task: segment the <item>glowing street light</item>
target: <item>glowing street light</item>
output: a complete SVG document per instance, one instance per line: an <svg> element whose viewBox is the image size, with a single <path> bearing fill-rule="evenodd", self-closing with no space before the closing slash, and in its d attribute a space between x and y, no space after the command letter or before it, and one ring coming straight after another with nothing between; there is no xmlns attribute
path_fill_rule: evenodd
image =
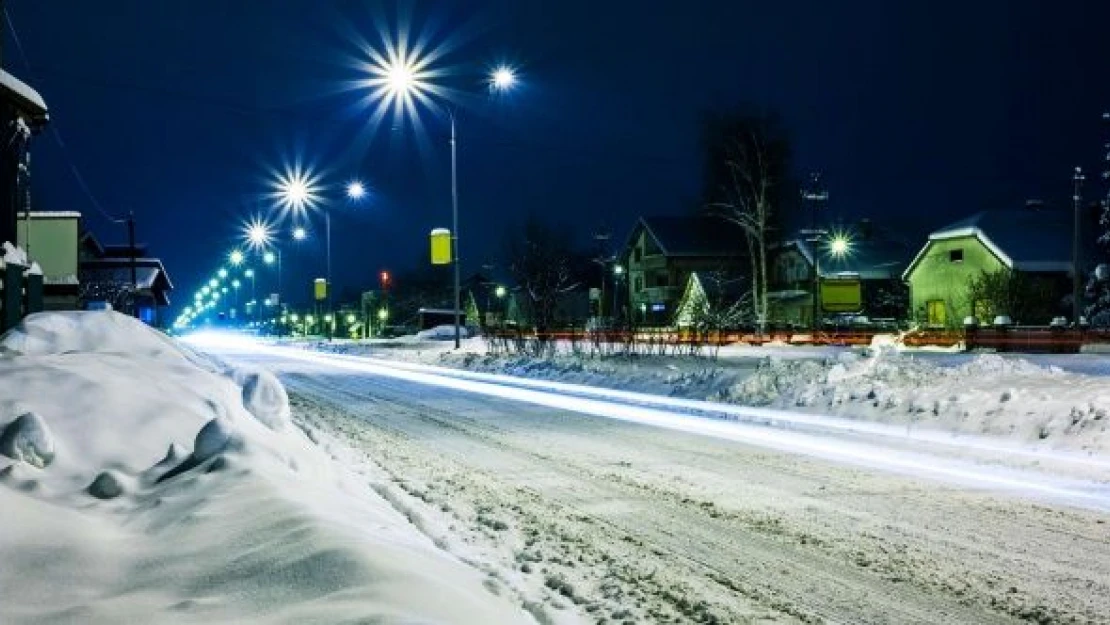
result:
<svg viewBox="0 0 1110 625"><path fill-rule="evenodd" d="M230 252L229 257L229 261L232 265L237 267L241 265L245 260L245 256L243 252L239 249L235 249Z"/></svg>
<svg viewBox="0 0 1110 625"><path fill-rule="evenodd" d="M219 282L214 278L209 280L208 285L209 289L214 289L218 287Z"/></svg>
<svg viewBox="0 0 1110 625"><path fill-rule="evenodd" d="M505 297L507 293L506 287L498 285L495 290L495 296L500 299Z"/></svg>
<svg viewBox="0 0 1110 625"><path fill-rule="evenodd" d="M828 247L829 251L834 257L841 258L849 254L851 250L851 240L847 235L841 234L835 234L829 241Z"/></svg>
<svg viewBox="0 0 1110 625"><path fill-rule="evenodd" d="M276 260L276 256L274 252L268 251L263 254L263 262L268 265L274 264Z"/></svg>
<svg viewBox="0 0 1110 625"><path fill-rule="evenodd" d="M220 279L226 279L228 276L228 272L226 268L221 267L218 271L218 275Z"/></svg>
<svg viewBox="0 0 1110 625"><path fill-rule="evenodd" d="M422 55L419 47L412 49L406 47L406 38L400 38L396 45L387 41L385 53L371 51L370 77L365 84L372 89L371 98L379 101L378 115L392 104L396 117L405 114L415 115L415 101L430 104L433 96L442 93L432 81L441 74L430 66L435 59L434 52ZM457 147L456 116L454 107L446 107L450 125L452 212L452 262L454 266L454 308L455 348L459 350L461 335L460 322L461 276L460 272L457 175ZM515 72L508 65L501 65L493 69L487 79L491 91L506 92L518 83Z"/></svg>
<svg viewBox="0 0 1110 625"><path fill-rule="evenodd" d="M489 85L491 90L501 92L507 91L515 85L516 81L516 75L514 69L505 65L500 65L491 72L489 79Z"/></svg>
<svg viewBox="0 0 1110 625"><path fill-rule="evenodd" d="M364 197L366 193L365 186L359 181L356 180L351 182L347 185L346 192L348 198L354 200L358 200Z"/></svg>
<svg viewBox="0 0 1110 625"><path fill-rule="evenodd" d="M293 229L292 234L293 239L299 241L304 241L307 237L307 231L304 227L298 226Z"/></svg>

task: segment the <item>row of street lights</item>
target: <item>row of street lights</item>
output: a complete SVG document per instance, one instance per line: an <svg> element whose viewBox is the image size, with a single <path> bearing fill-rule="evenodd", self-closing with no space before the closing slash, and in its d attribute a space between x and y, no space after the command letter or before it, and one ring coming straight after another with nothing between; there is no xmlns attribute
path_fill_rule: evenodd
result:
<svg viewBox="0 0 1110 625"><path fill-rule="evenodd" d="M407 49L407 38L401 37L396 44L388 40L383 50L370 50L370 61L366 67L368 77L362 81L362 86L371 90L371 100L377 102L376 121L390 108L394 108L394 117L417 116L416 104L446 112L450 129L451 201L452 218L451 239L451 262L453 266L453 285L455 348L460 347L461 285L459 219L457 133L458 118L456 108L445 98L446 88L434 81L444 72L431 66L438 56L432 52L424 53L420 45ZM270 195L285 213L291 214L295 220L306 218L311 210L322 208L325 222L326 272L326 294L328 313L332 313L332 278L331 211L322 206L325 194L318 175L298 165L275 177ZM257 218L246 227L245 238L250 249L261 253L265 263L278 265L278 300L282 302L281 265L281 247L278 243L274 226L267 221ZM501 65L492 69L486 79L489 93L506 93L518 83L517 73L511 66ZM352 180L346 184L345 195L349 202L360 202L368 196L368 189L360 180ZM237 266L245 262L245 253L234 249L230 258L232 266ZM300 240L306 237L305 228L298 226L292 230L293 240ZM180 318L187 324L197 313L193 308ZM252 269L252 292L254 292L254 277Z"/></svg>

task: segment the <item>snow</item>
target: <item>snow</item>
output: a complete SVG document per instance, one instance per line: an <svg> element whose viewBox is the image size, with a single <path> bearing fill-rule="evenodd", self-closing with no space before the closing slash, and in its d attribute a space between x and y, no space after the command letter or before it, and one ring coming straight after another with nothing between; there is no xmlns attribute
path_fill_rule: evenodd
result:
<svg viewBox="0 0 1110 625"><path fill-rule="evenodd" d="M46 114L47 108L45 102L41 96L35 90L6 71L0 70L0 86L10 90L17 94L32 106L38 109L42 114Z"/></svg>
<svg viewBox="0 0 1110 625"><path fill-rule="evenodd" d="M82 622L237 623L342 622L497 623L534 622L522 606L496 594L485 576L437 547L360 478L309 439L300 428L284 427L290 413L284 390L272 376L221 365L193 353L134 320L112 312L34 314L0 338L0 421L7 455L0 457L0 623Z"/></svg>
<svg viewBox="0 0 1110 625"><path fill-rule="evenodd" d="M454 339L455 335L455 326L451 325L442 325L421 331L416 334L416 338L422 340L443 340ZM460 325L459 330L459 334L461 338L468 338L468 332L466 327Z"/></svg>
<svg viewBox="0 0 1110 625"><path fill-rule="evenodd" d="M28 260L25 251L9 242L3 242L0 247L3 251L0 265L9 263L27 266Z"/></svg>
<svg viewBox="0 0 1110 625"><path fill-rule="evenodd" d="M397 342L357 342L308 345L315 349L528 378L658 394L667 396L794 411L957 434L993 437L1030 448L1050 448L1103 454L1110 453L1110 395L1105 378L1110 375L1110 358L1093 355L1013 355L956 353L952 350L905 350L894 336L879 336L869 348L734 345L721 348L717 360L684 356L654 356L631 358L583 358L560 346L553 357L489 354L482 339L467 340L459 351L432 344Z"/></svg>
<svg viewBox="0 0 1110 625"><path fill-rule="evenodd" d="M50 464L54 457L55 451L55 445L53 437L42 418L33 412L28 412L19 416L5 427L0 434L0 453L16 461L21 461L38 468L43 468Z"/></svg>

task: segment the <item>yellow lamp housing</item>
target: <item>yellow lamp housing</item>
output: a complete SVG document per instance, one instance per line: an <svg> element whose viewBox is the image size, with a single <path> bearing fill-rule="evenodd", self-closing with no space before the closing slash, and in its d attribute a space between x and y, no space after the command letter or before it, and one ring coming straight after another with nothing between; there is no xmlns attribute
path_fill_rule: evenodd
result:
<svg viewBox="0 0 1110 625"><path fill-rule="evenodd" d="M431 261L433 265L445 265L452 263L452 250L451 233L448 229L442 228L436 228L430 232L431 254Z"/></svg>
<svg viewBox="0 0 1110 625"><path fill-rule="evenodd" d="M321 301L327 299L327 288L328 290L327 280L323 278L318 278L314 280L314 293L316 301Z"/></svg>

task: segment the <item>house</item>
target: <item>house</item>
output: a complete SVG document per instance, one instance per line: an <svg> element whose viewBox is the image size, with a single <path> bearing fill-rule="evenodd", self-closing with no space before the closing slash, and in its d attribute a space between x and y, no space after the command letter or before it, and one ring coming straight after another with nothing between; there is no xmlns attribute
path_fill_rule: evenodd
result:
<svg viewBox="0 0 1110 625"><path fill-rule="evenodd" d="M829 240L815 241L801 237L785 241L774 248L769 273L770 318L773 323L789 326L812 327L815 302L821 311L820 318L849 314L865 316L874 319L903 319L907 310L901 276L911 253L906 245L890 237L877 234L869 221L865 220L853 228L833 229L844 249L831 249L835 244ZM815 293L815 260L820 278L820 289Z"/></svg>
<svg viewBox="0 0 1110 625"><path fill-rule="evenodd" d="M742 233L733 225L718 219L699 216L657 216L640 218L633 228L620 254L627 296L625 306L617 305L638 322L649 325L671 325L693 273L736 272L743 264L745 245Z"/></svg>
<svg viewBox="0 0 1110 625"><path fill-rule="evenodd" d="M169 292L173 290L173 285L161 260L148 255L146 246L138 245L133 249L129 246L102 246L91 233L86 233L81 240L79 250L79 276L82 303L87 307L94 307L106 304L119 311L134 315L144 322L155 327L164 327L166 321L163 317L164 310L170 303Z"/></svg>
<svg viewBox="0 0 1110 625"><path fill-rule="evenodd" d="M1018 272L1032 278L1048 289L1043 297L1044 310L1035 314L1048 318L1014 319L1026 323L1048 323L1053 315L1061 312L1062 301L1071 290L1073 215L1068 211L1047 209L1041 203L1031 203L1021 210L994 210L979 212L933 232L904 272L903 279L909 285L912 316L926 325L936 327L957 327L966 317L973 316L989 319L989 307L983 302L972 302L968 287L978 277L1004 270Z"/></svg>
<svg viewBox="0 0 1110 625"><path fill-rule="evenodd" d="M39 94L7 72L0 70L0 126L2 137L0 141L0 242L15 242L17 238L17 217L28 208L30 167L29 149L30 139L49 121L45 103Z"/></svg>
<svg viewBox="0 0 1110 625"><path fill-rule="evenodd" d="M74 310L79 308L79 284L78 280L79 238L81 214L77 212L51 212L34 211L21 213L17 225L17 244L41 267L44 278L43 296L45 310Z"/></svg>

